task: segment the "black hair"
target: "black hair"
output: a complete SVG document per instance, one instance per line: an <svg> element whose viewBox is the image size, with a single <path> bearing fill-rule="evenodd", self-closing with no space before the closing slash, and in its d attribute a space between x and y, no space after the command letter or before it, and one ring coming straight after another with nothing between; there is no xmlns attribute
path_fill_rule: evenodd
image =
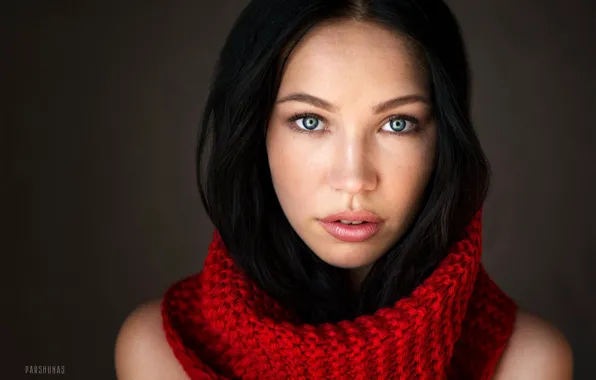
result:
<svg viewBox="0 0 596 380"><path fill-rule="evenodd" d="M391 306L399 299L410 294L432 271L447 254L452 243L463 236L465 227L484 202L489 187L490 167L470 119L469 71L465 49L457 21L445 3L437 0L252 0L241 13L226 40L217 62L200 124L197 151L197 180L203 205L234 261L256 284L282 305L293 311L305 323L335 322L374 312L380 308ZM406 38L415 47L428 78L432 96L432 113L437 125L437 142L434 168L417 215L403 236L373 266L356 294L351 291L346 270L326 264L306 245L291 226L280 205L273 187L265 143L265 133L277 94L285 62L292 49L312 27L323 21L352 20L378 23Z"/></svg>

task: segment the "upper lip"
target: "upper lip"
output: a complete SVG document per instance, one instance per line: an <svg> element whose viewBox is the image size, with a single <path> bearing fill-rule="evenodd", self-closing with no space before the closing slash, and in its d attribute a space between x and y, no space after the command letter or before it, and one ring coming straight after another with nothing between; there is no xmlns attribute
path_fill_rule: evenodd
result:
<svg viewBox="0 0 596 380"><path fill-rule="evenodd" d="M344 220L352 222L357 221L362 221L374 223L379 223L383 221L383 220L373 213L365 210L360 210L356 211L345 211L333 214L321 219L321 221L326 222L335 222L340 220Z"/></svg>

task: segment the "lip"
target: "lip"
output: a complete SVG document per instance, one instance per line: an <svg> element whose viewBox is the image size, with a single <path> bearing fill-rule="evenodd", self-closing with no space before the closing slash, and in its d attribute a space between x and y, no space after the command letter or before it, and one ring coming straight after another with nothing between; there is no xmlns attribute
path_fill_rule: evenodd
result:
<svg viewBox="0 0 596 380"><path fill-rule="evenodd" d="M381 223L383 220L373 213L365 210L360 210L356 211L346 211L333 214L319 220L323 222L336 222L340 220L357 221L363 221L371 223Z"/></svg>
<svg viewBox="0 0 596 380"><path fill-rule="evenodd" d="M346 242L359 242L364 241L370 238L378 232L380 228L380 223L373 223L369 222L357 225L347 225L340 222L325 222L321 220L320 222L323 227L330 235L339 240Z"/></svg>
<svg viewBox="0 0 596 380"><path fill-rule="evenodd" d="M347 242L359 242L364 241L372 237L380 230L380 226L383 220L371 212L361 210L359 211L347 211L333 214L319 220L322 226L330 235L339 240ZM347 225L340 222L339 220L356 221L362 221L367 223L355 225Z"/></svg>

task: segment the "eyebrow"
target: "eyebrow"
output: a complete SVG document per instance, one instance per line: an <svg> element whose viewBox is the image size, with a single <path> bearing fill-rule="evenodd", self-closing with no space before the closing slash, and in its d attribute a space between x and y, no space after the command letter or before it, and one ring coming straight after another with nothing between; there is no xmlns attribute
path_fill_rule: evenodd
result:
<svg viewBox="0 0 596 380"><path fill-rule="evenodd" d="M338 107L320 98L303 92L299 92L295 93L292 93L278 100L275 104L292 101L302 102L310 104L316 107L324 109L332 112L338 110ZM429 101L425 96L417 94L412 94L391 99L380 103L372 107L373 112L376 114L381 113L387 110L406 104L421 102L430 105Z"/></svg>

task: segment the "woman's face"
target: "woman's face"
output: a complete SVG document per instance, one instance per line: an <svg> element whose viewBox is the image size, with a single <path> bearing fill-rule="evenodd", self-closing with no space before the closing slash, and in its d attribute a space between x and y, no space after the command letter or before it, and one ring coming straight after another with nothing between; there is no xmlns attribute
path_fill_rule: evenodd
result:
<svg viewBox="0 0 596 380"><path fill-rule="evenodd" d="M403 234L417 213L423 193L433 169L437 133L430 106L430 96L426 77L404 39L376 24L350 21L320 25L310 31L295 48L287 61L267 133L267 150L274 188L287 219L304 242L324 261L334 266L352 269L360 279L368 270ZM336 221L342 219L367 220L360 214L332 216L343 211L368 212L368 223L349 225Z"/></svg>

